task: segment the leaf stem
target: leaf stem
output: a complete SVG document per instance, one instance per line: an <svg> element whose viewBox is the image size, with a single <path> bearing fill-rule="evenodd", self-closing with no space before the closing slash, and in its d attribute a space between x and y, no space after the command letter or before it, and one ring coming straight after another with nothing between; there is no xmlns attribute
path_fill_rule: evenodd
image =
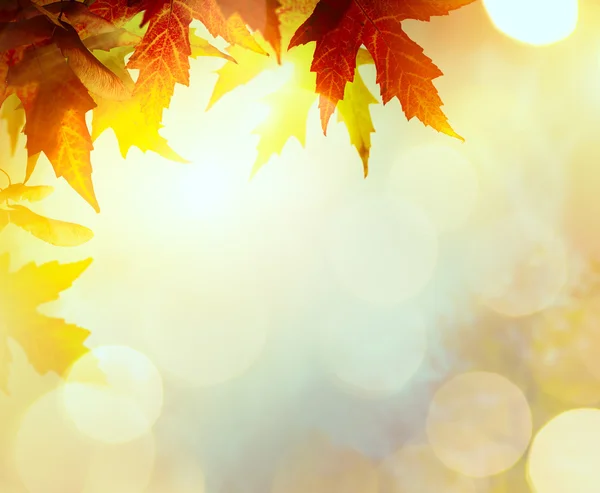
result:
<svg viewBox="0 0 600 493"><path fill-rule="evenodd" d="M6 177L8 181L8 186L10 187L12 184L11 179L9 175L4 169L0 168L0 172L4 174ZM4 189L2 188L0 188L0 191Z"/></svg>

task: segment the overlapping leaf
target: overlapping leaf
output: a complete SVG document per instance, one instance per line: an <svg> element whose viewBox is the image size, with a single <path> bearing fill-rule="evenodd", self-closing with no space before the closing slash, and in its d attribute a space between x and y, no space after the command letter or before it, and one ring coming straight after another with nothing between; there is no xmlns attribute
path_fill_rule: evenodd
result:
<svg viewBox="0 0 600 493"><path fill-rule="evenodd" d="M82 39L91 40L93 45L108 48L112 44L117 46L127 42L127 34L100 17L88 11L86 7L77 3L65 5L60 2L44 6L32 5L17 12L14 18L0 27L0 71L6 72L6 81L2 101L11 93L15 93L22 103L26 117L24 132L27 137L28 163L27 176L31 175L38 155L42 152L48 157L58 177L63 177L95 210L100 211L91 179L92 170L90 158L92 147L91 138L85 122L85 114L96 105L88 92L119 100L126 99L129 95L121 80L97 60L86 47Z"/></svg>
<svg viewBox="0 0 600 493"><path fill-rule="evenodd" d="M281 44L282 34L280 28L280 22L278 14L281 3L277 0L218 0L219 5L226 16L231 17L237 14L254 30L260 33L269 44L279 61L281 53Z"/></svg>
<svg viewBox="0 0 600 493"><path fill-rule="evenodd" d="M39 215L23 205L19 202L36 202L45 198L53 192L52 187L44 186L29 186L22 183L10 184L7 188L0 190L0 233L7 225L12 224L26 231L41 240L56 246L78 246L90 240L93 236L92 231L86 227L73 223L58 220Z"/></svg>
<svg viewBox="0 0 600 493"><path fill-rule="evenodd" d="M266 100L272 108L271 117L255 131L260 135L254 173L274 154L279 154L292 136L304 144L308 111L319 94L323 132L337 107L338 117L348 128L351 143L357 149L367 176L373 126L369 106L377 102L360 77L357 65L374 62L384 104L397 96L408 119L415 117L438 130L458 138L441 109L442 103L432 82L442 72L404 32L400 23L409 19L425 21L468 4L474 0L127 0L95 0L89 8L80 2L6 1L0 10L0 103L16 92L25 111L29 177L42 151L50 160L58 176L63 176L96 210L100 210L93 190L91 158L92 140L109 127L115 131L124 157L132 146L154 151L172 160L183 161L159 134L164 109L168 109L176 84L189 85L189 58L199 55L224 56L204 39L194 46L190 40L190 25L193 20L202 21L211 34L229 41L231 60L220 70L211 105L224 94L280 62L294 64L294 78ZM9 120L13 149L16 129L23 123L18 115L11 119L5 112L3 116ZM85 114L95 107L92 136L85 125ZM135 83L126 68L140 70ZM131 33L131 22L137 22L137 33ZM282 54L282 45L293 49ZM124 59L133 52L127 64Z"/></svg>
<svg viewBox="0 0 600 493"><path fill-rule="evenodd" d="M274 154L280 154L289 139L296 138L303 146L305 142L308 112L316 100L315 87L315 75L309 71L314 49L310 46L302 46L283 54L281 62L293 64L294 71L292 79L266 98L267 104L272 108L267 120L254 131L261 137L257 146L258 153L252 173L256 173ZM365 177L368 171L368 160L370 152L370 133L375 132L368 107L377 102L371 94L356 70L355 80L347 86L346 100L339 108L339 119L345 123L348 129L351 141L356 148L362 161ZM229 52L237 63L227 63L218 72L219 76L209 104L209 108L229 91L249 82L266 69L276 69L278 66L274 59L266 59L239 47L230 47ZM298 27L310 14L317 2L311 1L297 2L293 0L287 0L283 2L281 13L281 30L284 43L289 42ZM373 62L368 53L364 49L360 53L360 64Z"/></svg>
<svg viewBox="0 0 600 493"><path fill-rule="evenodd" d="M363 44L373 57L377 71L377 82L380 86L384 105L395 97L399 99L405 114L409 120L416 117L425 124L454 137L461 138L452 128L441 108L442 102L432 81L443 73L423 52L422 48L408 37L401 26L401 22L409 19L429 21L432 16L446 15L451 11L473 2L475 0L320 0L311 16L300 26L289 44L290 48L316 41L315 55L310 69L317 74L316 88L320 96L320 105L322 127L324 132L338 102L344 98L346 84L354 81L357 52Z"/></svg>
<svg viewBox="0 0 600 493"><path fill-rule="evenodd" d="M10 271L10 260L8 254L2 254L0 260L0 388L6 393L11 359L7 341L9 337L13 339L24 349L32 366L41 374L52 371L63 375L77 359L89 350L84 344L90 332L62 319L45 316L37 310L40 305L57 300L61 292L69 288L73 283L90 264L91 259L68 264L52 262L41 265L28 264L15 272Z"/></svg>
<svg viewBox="0 0 600 493"><path fill-rule="evenodd" d="M238 13L226 18L215 0L148 0L140 3L140 7L146 10L142 24L148 23L148 28L142 40L137 46L127 65L128 68L140 70L134 89L134 96L139 100L142 111L150 124L158 128L162 120L163 110L169 106L176 84L189 85L189 57L193 54L190 42L190 24L194 19L202 21L213 36L221 36L230 43L239 44L263 53L259 45L255 42Z"/></svg>
<svg viewBox="0 0 600 493"><path fill-rule="evenodd" d="M168 159L178 162L188 162L168 146L166 139L159 134L161 124L151 120L143 110L143 95L137 91L133 97L125 101L116 101L96 96L94 98L97 105L93 112L92 131L93 142L105 131L111 127L117 138L122 156L126 157L131 147L137 147L143 152L152 151ZM133 51L134 47L114 48L109 52L94 52L102 63L121 78L128 89L134 94L135 83L126 68L125 58ZM190 37L191 57L204 56L213 56L227 58L229 57L217 49L204 39L199 37L192 30ZM140 18L133 18L127 26L128 31L133 31L143 37L144 31L134 26L140 24Z"/></svg>

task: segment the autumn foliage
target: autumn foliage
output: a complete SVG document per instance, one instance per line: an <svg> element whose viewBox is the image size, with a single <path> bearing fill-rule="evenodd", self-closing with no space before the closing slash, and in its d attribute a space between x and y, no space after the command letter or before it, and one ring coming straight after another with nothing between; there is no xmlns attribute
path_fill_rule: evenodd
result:
<svg viewBox="0 0 600 493"><path fill-rule="evenodd" d="M12 183L0 193L0 230L12 224L51 244L66 246L81 244L92 237L91 230L77 225L39 216L21 203L41 199L52 191L49 187L30 187L26 185L42 152L50 161L57 177L62 177L97 213L101 210L93 187L92 142L108 128L114 130L124 157L132 146L178 161L184 161L160 134L164 109L168 108L177 84L190 85L190 58L209 56L224 57L209 107L233 89L248 82L262 72L287 62L294 66L294 78L269 97L271 115L256 131L260 137L254 173L295 136L303 145L309 109L318 98L323 132L334 112L344 122L367 175L373 125L369 107L379 102L363 82L357 67L374 63L383 104L397 97L408 120L414 117L436 130L460 139L441 109L443 103L432 81L443 73L401 27L404 20L428 21L434 16L443 16L475 0L99 0L93 1L0 0L0 104L15 146L20 131L26 135L27 158L24 183ZM41 346L57 356L51 361L39 360L38 370L63 372L68 361L83 352L83 331L36 314L35 304L52 300L82 272L85 265L28 267L9 274L6 258L0 262L1 279L29 279L40 288L40 296L29 306L19 306L15 316L34 320L35 329L29 337L41 337ZM198 20L214 38L223 38L229 45L225 54L189 26ZM6 369L0 367L0 387L6 384ZM128 69L140 71L135 82ZM92 112L91 128L86 124L87 113ZM51 283L45 276L60 273Z"/></svg>

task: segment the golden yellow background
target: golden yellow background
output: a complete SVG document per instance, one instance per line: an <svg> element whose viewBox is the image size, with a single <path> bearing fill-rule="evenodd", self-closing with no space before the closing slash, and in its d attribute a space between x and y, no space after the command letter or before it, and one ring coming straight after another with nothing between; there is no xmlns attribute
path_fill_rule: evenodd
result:
<svg viewBox="0 0 600 493"><path fill-rule="evenodd" d="M292 140L249 181L258 137L251 132L269 115L262 99L291 78L291 66L265 72L205 112L222 59L192 59L191 88L178 86L162 130L170 145L192 164L176 164L134 148L123 160L113 133L107 131L95 143L93 177L102 212L97 216L42 159L30 183L53 185L58 191L35 210L90 227L96 236L86 245L68 249L44 244L20 230L7 228L0 237L15 269L30 261L95 259L89 269L47 312L92 330L89 342L107 371L112 389L97 389L35 373L15 343L9 395L0 395L0 493L335 493L521 493L590 493L600 491L600 364L599 262L600 258L600 4L594 1L486 0L429 23L406 22L404 27L446 75L436 81L452 126L467 139L464 144L404 118L398 101L372 107L375 129L368 179L344 125L333 120L324 138L316 105L310 110L305 149ZM24 139L12 158L5 121L0 122L0 162L18 181L24 171ZM359 69L372 93L378 94L373 65ZM80 361L72 372L85 372L87 361Z"/></svg>

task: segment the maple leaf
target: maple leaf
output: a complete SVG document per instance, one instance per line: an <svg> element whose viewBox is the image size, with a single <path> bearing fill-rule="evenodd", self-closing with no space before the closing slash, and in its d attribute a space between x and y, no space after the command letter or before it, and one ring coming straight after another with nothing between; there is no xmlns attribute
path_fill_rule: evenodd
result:
<svg viewBox="0 0 600 493"><path fill-rule="evenodd" d="M362 161L363 165L364 176L367 177L369 168L369 162L371 143L371 134L375 131L368 106L379 103L366 86L359 73L357 65L353 82L346 85L344 97L338 104L338 121L345 123L349 133L351 143L356 149ZM372 60L367 60L363 63L372 63Z"/></svg>
<svg viewBox="0 0 600 493"><path fill-rule="evenodd" d="M177 154L168 144L166 139L158 133L162 125L153 124L147 119L138 96L122 102L118 102L99 97L94 98L97 105L93 110L92 129L91 135L93 142L109 128L113 130L117 139L122 156L126 158L130 148L136 146L143 152L152 151L166 158L177 162L186 163L187 161ZM129 88L133 89L135 84L125 67L124 57L132 50L126 49L117 49L105 54L101 53L97 55L102 62L120 77Z"/></svg>
<svg viewBox="0 0 600 493"><path fill-rule="evenodd" d="M94 141L107 129L112 128L117 138L122 156L126 157L130 148L134 146L139 148L143 152L152 151L170 160L184 163L188 162L169 147L166 140L158 132L163 126L149 120L143 111L139 92L129 100L119 103L99 97L94 98L97 104L93 111L92 130L92 140ZM135 84L126 68L124 59L132 51L132 47L112 49L109 53L96 53L99 60L119 77L132 91ZM190 35L191 59L200 56L210 56L221 57L233 61L230 56L220 51L204 39L197 36L196 30L191 30ZM126 28L143 36L144 32L139 28L134 28L135 24L139 25L139 21L135 17Z"/></svg>
<svg viewBox="0 0 600 493"><path fill-rule="evenodd" d="M140 13L141 9L137 2L130 5L128 1L122 0L95 0L89 7L89 11L108 21L117 27L123 26Z"/></svg>
<svg viewBox="0 0 600 493"><path fill-rule="evenodd" d="M398 97L408 121L415 116L425 124L451 136L462 139L452 128L441 108L442 102L432 81L443 73L423 52L422 48L408 37L401 27L401 22L409 19L429 21L432 16L447 15L451 11L471 3L475 0L320 0L310 17L301 25L289 43L289 48L316 41L316 46L311 70L317 74L316 88L320 96L321 121L324 133L338 102L343 99L346 85L354 79L357 53L362 44L372 54L377 72L377 82L380 86L382 100L385 105L394 97Z"/></svg>
<svg viewBox="0 0 600 493"><path fill-rule="evenodd" d="M47 10L52 13L60 13L75 30L85 46L90 50L94 49L109 50L116 47L127 46L132 46L140 42L141 37L131 32L130 27L125 23L118 26L87 8L83 4L76 2L65 3L59 2L48 5Z"/></svg>
<svg viewBox="0 0 600 493"><path fill-rule="evenodd" d="M104 97L123 101L131 96L120 79L93 56L80 37L91 41L92 45L102 49L110 49L111 45L131 44L138 40L90 11L81 4L64 4L56 2L43 7L36 6L25 18L9 22L2 31L6 35L0 36L0 45L7 69L5 96L7 92L14 92L22 103L26 117L24 132L27 137L28 162L26 180L31 175L40 152L44 152L50 161L57 176L62 177L98 212L99 208L92 183L90 153L93 148L84 115L96 105L88 92ZM10 50L17 50L19 57L10 56ZM33 15L40 10L43 15Z"/></svg>
<svg viewBox="0 0 600 493"><path fill-rule="evenodd" d="M219 5L225 16L230 17L237 13L253 30L260 32L262 36L272 47L276 55L278 62L280 62L281 52L281 40L280 21L277 12L282 4L277 0L218 0Z"/></svg>
<svg viewBox="0 0 600 493"><path fill-rule="evenodd" d="M224 59L237 64L236 60L228 54L224 53L211 44L205 39L200 37L196 34L196 30L190 32L190 37L191 53L190 57L196 59L203 56L223 58Z"/></svg>
<svg viewBox="0 0 600 493"><path fill-rule="evenodd" d="M241 45L258 52L265 53L263 49L256 43L239 15L235 14L226 19L215 0L149 0L139 2L139 8L146 11L141 24L148 23L148 28L142 40L137 46L128 63L127 68L140 70L133 94L139 99L143 111L150 124L157 126L161 123L163 111L169 106L176 84L189 86L189 58L192 54L192 48L190 44L190 23L195 19L203 22L210 34L215 37L220 36L228 42Z"/></svg>
<svg viewBox="0 0 600 493"><path fill-rule="evenodd" d="M20 84L21 74L16 70L9 71L9 83L18 87L16 91L25 109L26 121L24 132L27 137L28 157L44 152L52 164L57 177L64 177L74 190L80 194L98 212L99 208L91 180L92 169L90 159L90 153L93 147L85 121L85 114L96 105L83 85L66 64L64 58L59 49L52 45L43 50L37 48L32 55L25 60L23 82L32 81L33 85ZM38 74L30 73L37 68Z"/></svg>
<svg viewBox="0 0 600 493"><path fill-rule="evenodd" d="M193 14L187 3L179 0L173 0L172 4L163 4L149 20L148 30L128 62L128 68L140 70L133 94L140 102L142 110L151 125L158 126L162 120L163 110L169 106L176 83L189 86L189 58L191 54L191 48L189 38L189 26L193 19Z"/></svg>
<svg viewBox="0 0 600 493"><path fill-rule="evenodd" d="M66 264L55 262L38 265L31 263L14 272L9 270L10 260L8 253L0 256L0 356L0 389L7 391L10 357L7 341L9 337L16 341L23 349L33 367L41 374L53 371L62 376L76 360L90 350L84 344L90 332L62 319L45 316L38 312L38 306L57 300L61 292L69 288L90 264L92 259Z"/></svg>
<svg viewBox="0 0 600 493"><path fill-rule="evenodd" d="M317 99L315 92L315 74L309 71L314 49L309 46L303 46L282 54L282 61L293 65L293 77L279 89L266 97L265 101L271 109L268 118L253 132L261 137L257 146L258 154L251 173L252 177L275 154L281 154L285 144L292 138L296 138L303 147L305 143L308 112ZM356 79L347 86L347 102L339 107L339 119L344 122L348 129L351 141L356 148L362 160L365 177L368 171L368 161L370 149L370 133L374 131L368 106L377 102L366 87L357 71ZM208 110L224 95L237 87L249 82L265 70L279 68L274 60L259 56L235 45L227 49L238 64L227 63L217 71L219 76L208 105ZM281 20L281 30L284 41L289 41L297 29L311 13L317 1L296 2L293 0L284 0L280 16ZM360 50L358 54L358 65L374 62L366 50ZM264 43L261 37L257 36L258 41Z"/></svg>

